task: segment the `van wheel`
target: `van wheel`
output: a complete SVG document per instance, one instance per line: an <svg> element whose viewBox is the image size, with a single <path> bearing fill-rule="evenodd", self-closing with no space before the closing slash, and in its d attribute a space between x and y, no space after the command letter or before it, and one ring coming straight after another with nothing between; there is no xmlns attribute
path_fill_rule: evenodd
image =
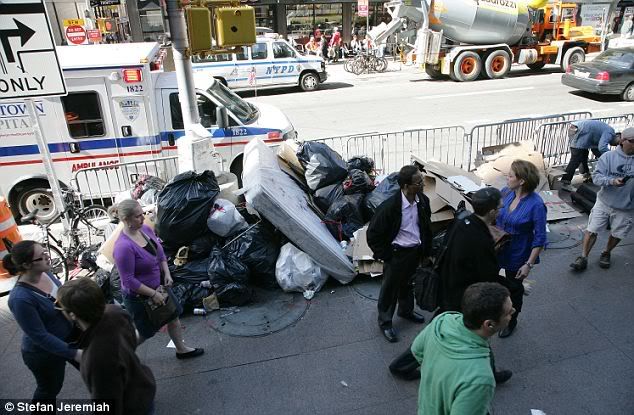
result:
<svg viewBox="0 0 634 415"><path fill-rule="evenodd" d="M301 76L300 81L300 86L303 91L313 91L317 89L320 83L319 78L315 73L311 72L307 72Z"/></svg>
<svg viewBox="0 0 634 415"><path fill-rule="evenodd" d="M37 208L38 209L37 220L42 223L49 223L55 216L57 212L53 198L49 191L49 184L46 182L32 182L17 190L17 195L12 202L12 205L17 207L14 212L18 217L16 223L22 217Z"/></svg>

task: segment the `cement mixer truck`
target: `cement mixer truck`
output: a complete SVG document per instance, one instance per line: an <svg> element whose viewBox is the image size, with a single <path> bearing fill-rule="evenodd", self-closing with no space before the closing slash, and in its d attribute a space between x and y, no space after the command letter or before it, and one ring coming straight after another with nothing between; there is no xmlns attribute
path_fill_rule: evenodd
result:
<svg viewBox="0 0 634 415"><path fill-rule="evenodd" d="M447 76L456 81L465 82L483 78L497 79L507 75L513 63L528 65L532 69L539 70L547 64L558 64L564 72L570 64L584 62L586 54L601 50L601 38L593 33L595 28L576 26L577 5L573 3L560 3L546 4L548 0L533 0L528 3L522 0L405 0L396 0L385 5L392 18L389 24L383 24L369 33L378 45L394 34L400 36L410 34L415 30L416 38L412 53L416 55L416 63L423 65L428 75L435 79Z"/></svg>

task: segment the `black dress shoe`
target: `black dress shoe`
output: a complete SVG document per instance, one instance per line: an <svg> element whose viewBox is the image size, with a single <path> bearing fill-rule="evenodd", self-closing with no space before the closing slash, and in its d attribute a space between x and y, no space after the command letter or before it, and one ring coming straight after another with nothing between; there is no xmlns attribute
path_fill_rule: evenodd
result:
<svg viewBox="0 0 634 415"><path fill-rule="evenodd" d="M398 342L398 338L393 328L388 328L390 329L386 329L382 330L382 332L384 336L390 343L394 343Z"/></svg>
<svg viewBox="0 0 634 415"><path fill-rule="evenodd" d="M187 359L197 357L205 353L203 348L195 348L194 350L184 353L178 353L177 351L176 355L177 359Z"/></svg>
<svg viewBox="0 0 634 415"><path fill-rule="evenodd" d="M405 315L400 315L398 316L402 318L413 322L419 324L421 324L425 322L425 318L413 312L412 313Z"/></svg>
<svg viewBox="0 0 634 415"><path fill-rule="evenodd" d="M500 385L508 381L512 376L512 371L508 370L502 370L494 372L494 377L497 385Z"/></svg>
<svg viewBox="0 0 634 415"><path fill-rule="evenodd" d="M511 320L506 328L504 329L498 334L500 338L506 338L512 335L517 325L517 320Z"/></svg>

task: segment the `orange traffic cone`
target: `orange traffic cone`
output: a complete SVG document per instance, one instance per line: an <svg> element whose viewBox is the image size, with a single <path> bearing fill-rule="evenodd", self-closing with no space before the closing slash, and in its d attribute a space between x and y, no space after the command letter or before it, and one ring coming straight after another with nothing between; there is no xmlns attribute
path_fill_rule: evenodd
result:
<svg viewBox="0 0 634 415"><path fill-rule="evenodd" d="M6 200L4 197L0 197L0 278L9 278L11 276L3 266L1 260L5 255L9 253L9 248L14 244L22 240L22 238L17 225L13 217L12 213Z"/></svg>

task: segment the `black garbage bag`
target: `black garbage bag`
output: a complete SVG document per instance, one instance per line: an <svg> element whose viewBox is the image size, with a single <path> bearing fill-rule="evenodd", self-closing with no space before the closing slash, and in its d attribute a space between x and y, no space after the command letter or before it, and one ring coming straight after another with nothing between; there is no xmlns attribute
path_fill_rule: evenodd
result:
<svg viewBox="0 0 634 415"><path fill-rule="evenodd" d="M110 283L110 272L103 269L99 268L91 277L94 282L100 287L105 299L107 304L111 304L113 303L112 299Z"/></svg>
<svg viewBox="0 0 634 415"><path fill-rule="evenodd" d="M210 260L207 258L188 261L184 266L177 266L172 263L169 265L170 273L175 283L198 283L209 280L208 269Z"/></svg>
<svg viewBox="0 0 634 415"><path fill-rule="evenodd" d="M263 224L257 224L245 232L237 239L224 248L224 251L234 255L246 265L250 272L250 281L254 284L266 287L273 287L277 286L275 274L276 270L276 262L280 252L280 248L279 239L275 232Z"/></svg>
<svg viewBox="0 0 634 415"><path fill-rule="evenodd" d="M191 311L193 308L202 307L204 298L208 297L214 291L210 288L201 287L199 284L185 283L176 283L171 287L174 294L179 301L184 311Z"/></svg>
<svg viewBox="0 0 634 415"><path fill-rule="evenodd" d="M345 195L333 203L326 214L325 222L332 235L338 240L349 240L353 237L353 233L365 225L362 212L363 201L365 196L364 194L355 194L353 195Z"/></svg>
<svg viewBox="0 0 634 415"><path fill-rule="evenodd" d="M361 170L353 169L349 171L348 177L343 183L344 194L369 193L375 189L374 182L366 172Z"/></svg>
<svg viewBox="0 0 634 415"><path fill-rule="evenodd" d="M377 187L370 193L366 196L364 204L365 209L364 210L365 218L368 222L375 213L377 208L386 200L398 193L400 188L398 182L398 173L392 173L381 181Z"/></svg>
<svg viewBox="0 0 634 415"><path fill-rule="evenodd" d="M333 184L324 187L315 191L313 197L313 201L322 212L327 212L331 205L337 200L341 198L344 194L344 190L342 184Z"/></svg>
<svg viewBox="0 0 634 415"><path fill-rule="evenodd" d="M166 244L172 248L176 248L187 245L197 237L207 232L206 221L212 206L220 191L215 175L211 170L198 174L191 171L177 175L160 193L158 197L158 209L156 223L157 233Z"/></svg>
<svg viewBox="0 0 634 415"><path fill-rule="evenodd" d="M444 229L433 236L432 243L432 247L431 254L432 258L433 258L437 259L442 247L444 247L446 243L445 238L446 240L447 230L448 229Z"/></svg>
<svg viewBox="0 0 634 415"><path fill-rule="evenodd" d="M354 169L360 170L370 175L374 174L375 167L375 163L373 159L369 157L365 156L356 156L348 160L348 170L350 171Z"/></svg>
<svg viewBox="0 0 634 415"><path fill-rule="evenodd" d="M189 251L188 260L196 260L208 258L213 248L220 243L222 238L210 232L208 232L193 240L189 245Z"/></svg>
<svg viewBox="0 0 634 415"><path fill-rule="evenodd" d="M121 288L121 280L120 275L116 266L115 265L110 273L110 279L109 277L110 285L110 295L113 300L120 304L123 304L123 300Z"/></svg>
<svg viewBox="0 0 634 415"><path fill-rule="evenodd" d="M248 303L252 301L254 294L253 290L247 285L249 280L249 269L236 255L218 248L214 248L209 259L208 275L215 293L221 306L240 306Z"/></svg>
<svg viewBox="0 0 634 415"><path fill-rule="evenodd" d="M347 175L347 167L346 163L341 156L325 144L320 142L306 142L299 147L297 154L299 161L305 169L305 177L309 188L313 191L334 183L340 183Z"/></svg>

